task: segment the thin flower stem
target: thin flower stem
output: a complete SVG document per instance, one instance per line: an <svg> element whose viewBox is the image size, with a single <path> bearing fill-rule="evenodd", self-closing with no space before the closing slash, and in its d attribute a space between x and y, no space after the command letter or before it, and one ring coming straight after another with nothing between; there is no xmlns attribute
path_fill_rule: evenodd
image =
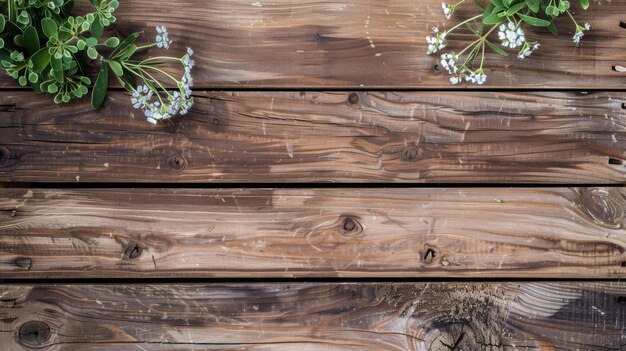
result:
<svg viewBox="0 0 626 351"><path fill-rule="evenodd" d="M476 16L475 16L468 19L462 22L461 22L444 32L447 34L448 34L452 32L465 24L477 19L482 18L483 15L481 14Z"/></svg>

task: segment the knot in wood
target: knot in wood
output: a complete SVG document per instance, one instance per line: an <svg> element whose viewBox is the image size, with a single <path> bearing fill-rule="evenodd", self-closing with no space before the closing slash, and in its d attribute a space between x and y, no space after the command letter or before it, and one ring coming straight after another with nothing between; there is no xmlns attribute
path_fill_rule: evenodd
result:
<svg viewBox="0 0 626 351"><path fill-rule="evenodd" d="M15 265L23 269L30 270L32 266L32 259L28 257L17 257L15 260Z"/></svg>
<svg viewBox="0 0 626 351"><path fill-rule="evenodd" d="M401 154L401 159L404 161L413 161L422 157L423 153L421 149L414 145L410 145L403 150Z"/></svg>
<svg viewBox="0 0 626 351"><path fill-rule="evenodd" d="M614 228L621 228L625 214L624 208L625 202L624 195L620 189L614 188L593 188L583 190L579 197L580 205L585 213L596 223L605 227Z"/></svg>
<svg viewBox="0 0 626 351"><path fill-rule="evenodd" d="M143 250L138 244L134 244L129 246L125 249L124 254L123 256L125 260L133 260L138 258L142 255L143 251Z"/></svg>
<svg viewBox="0 0 626 351"><path fill-rule="evenodd" d="M177 171L181 172L182 171L186 168L187 164L187 160L185 158L182 154L177 154L169 157L167 161L169 167L174 170Z"/></svg>
<svg viewBox="0 0 626 351"><path fill-rule="evenodd" d="M426 337L427 350L436 351L450 351L473 350L477 350L481 349L476 340L475 332L473 330L467 323L459 322L453 322L451 323L442 325L432 330Z"/></svg>
<svg viewBox="0 0 626 351"><path fill-rule="evenodd" d="M353 93L351 94L350 94L348 99L349 103L353 105L358 103L359 101L359 97L357 93Z"/></svg>
<svg viewBox="0 0 626 351"><path fill-rule="evenodd" d="M431 264L435 262L435 258L438 256L438 252L435 248L427 247L422 256L422 261L426 264Z"/></svg>
<svg viewBox="0 0 626 351"><path fill-rule="evenodd" d="M18 333L19 342L26 346L35 348L43 345L50 340L51 336L51 331L49 326L47 323L40 321L29 321L20 326Z"/></svg>
<svg viewBox="0 0 626 351"><path fill-rule="evenodd" d="M9 152L6 148L2 147L0 147L0 165L5 163L8 162L9 158Z"/></svg>
<svg viewBox="0 0 626 351"><path fill-rule="evenodd" d="M358 233L362 230L362 226L360 224L355 218L351 217L344 217L342 221L341 220L340 232L344 235L354 235Z"/></svg>
<svg viewBox="0 0 626 351"><path fill-rule="evenodd" d="M437 63L433 66L432 71L432 73L437 74L439 74L443 72L443 70L440 64L438 63Z"/></svg>

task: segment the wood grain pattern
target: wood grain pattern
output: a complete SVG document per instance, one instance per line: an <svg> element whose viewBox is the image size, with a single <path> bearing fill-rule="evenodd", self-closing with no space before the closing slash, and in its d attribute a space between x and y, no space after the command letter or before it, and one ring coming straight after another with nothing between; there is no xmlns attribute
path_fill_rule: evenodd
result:
<svg viewBox="0 0 626 351"><path fill-rule="evenodd" d="M438 55L427 56L425 37L431 34L432 26L443 26L445 22L440 0L363 0L341 1L317 0L179 0L174 7L168 0L126 0L121 2L115 31L127 35L134 31L144 31L148 37L153 37L156 25L167 25L175 42L168 54L179 55L188 45L195 50L197 65L195 76L198 87L220 88L241 87L316 87L320 88L339 87L465 88L464 85L452 87L446 75L434 70ZM508 88L571 88L590 89L626 88L625 73L613 71L613 65L625 65L626 29L620 28L620 22L625 20L626 0L594 1L588 11L579 11L578 2L572 1L574 10L581 21L590 23L592 28L578 48L571 41L574 29L568 17L559 22L560 36L554 37L546 30L529 30L528 37L540 40L542 49L527 59L503 58L491 52L486 63L489 87ZM461 40L452 40L447 47L458 52L469 42L465 34ZM3 85L16 87L16 83L4 76ZM88 2L79 1L80 11L88 10ZM147 55L159 55L160 51L154 50Z"/></svg>
<svg viewBox="0 0 626 351"><path fill-rule="evenodd" d="M594 351L623 350L625 346L623 330L626 326L626 284L622 283L512 283L335 284L188 284L166 285L0 285L0 343L11 350L327 350L410 350L419 351L480 350L589 350Z"/></svg>
<svg viewBox="0 0 626 351"><path fill-rule="evenodd" d="M358 93L262 92L206 92L198 96L192 113L169 124L154 126L147 123L140 111L130 109L128 94L112 93L105 109L93 112L88 101L59 108L36 94L17 92L1 94L0 102L0 182L187 182L294 183L315 182L498 183L623 184L626 180L626 116L621 106L626 100L621 94L604 92L581 94L556 92L514 93L498 92L362 92Z"/></svg>
<svg viewBox="0 0 626 351"><path fill-rule="evenodd" d="M626 274L625 190L621 188L548 188L542 189L248 189L222 190L180 189L0 189L0 277L23 279L34 278L227 277L249 278L268 277L448 277L625 278Z"/></svg>

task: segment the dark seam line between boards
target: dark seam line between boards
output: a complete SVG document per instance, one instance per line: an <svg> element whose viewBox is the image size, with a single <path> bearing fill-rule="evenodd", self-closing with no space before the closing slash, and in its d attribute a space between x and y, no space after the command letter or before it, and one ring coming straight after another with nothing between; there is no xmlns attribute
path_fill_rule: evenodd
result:
<svg viewBox="0 0 626 351"><path fill-rule="evenodd" d="M17 189L21 188L46 189L103 189L108 188L135 189L182 189L186 188L197 189L288 189L296 190L301 189L409 189L439 189L450 188L454 189L469 188L502 189L541 188L592 188L596 187L615 188L623 188L626 184L582 184L562 183L558 184L546 183L435 183L346 183L249 183L177 183L173 182L157 183L139 183L129 182L117 183L105 182L101 183L91 182L80 183L68 182L0 182L0 189L12 188Z"/></svg>
<svg viewBox="0 0 626 351"><path fill-rule="evenodd" d="M78 278L46 279L39 278L33 279L26 278L12 279L0 279L0 284L8 284L41 285L50 284L79 285L101 284L118 285L179 284L281 284L336 284L340 283L359 284L404 283L513 283L534 283L567 282L574 283L578 282L593 283L618 283L625 280L619 278L609 279L587 278L516 278L499 277L495 278L485 277L470 277L460 278L456 277L438 278L346 278L341 277L303 278L199 278L195 277L187 278L140 278Z"/></svg>
<svg viewBox="0 0 626 351"><path fill-rule="evenodd" d="M626 92L626 88L542 88L538 87L518 88L498 88L494 87L476 88L459 88L425 87L421 88L413 87L370 86L366 87L354 86L356 87L342 86L297 87L263 86L239 87L201 86L195 88L193 92L215 92L219 91L228 92L244 92L246 91L257 92L345 92L360 91L365 92L369 91L374 92L457 92L461 93L474 92L572 92L578 92L583 94L597 92L622 93ZM0 92L35 92L27 87L0 87ZM125 92L126 90L121 87L110 87L107 91L116 92Z"/></svg>

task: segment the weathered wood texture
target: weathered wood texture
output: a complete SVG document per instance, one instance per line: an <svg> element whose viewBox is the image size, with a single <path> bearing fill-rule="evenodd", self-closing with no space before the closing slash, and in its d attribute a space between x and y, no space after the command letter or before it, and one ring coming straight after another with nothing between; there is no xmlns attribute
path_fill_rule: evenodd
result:
<svg viewBox="0 0 626 351"><path fill-rule="evenodd" d="M60 108L35 93L15 92L0 95L0 181L7 182L252 182L275 183L306 182L458 182L596 184L626 182L626 117L621 105L626 101L621 94L602 92L579 94L556 92L517 93L439 92L374 92L348 93L268 92L206 92L198 96L192 114L166 125L154 126L145 121L141 111L129 109L129 95L111 92L107 107L98 112L93 112L87 100Z"/></svg>
<svg viewBox="0 0 626 351"><path fill-rule="evenodd" d="M237 284L216 285L194 284L160 285L0 285L0 343L9 350L357 350L418 350L422 351L477 350L571 350L620 351L626 346L623 330L626 326L626 283L450 283L404 284L379 283L375 284Z"/></svg>
<svg viewBox="0 0 626 351"><path fill-rule="evenodd" d="M122 0L115 29L123 35L142 30L152 40L156 25L167 25L175 42L169 54L179 55L188 45L195 50L197 65L194 75L198 86L223 88L228 87L360 87L463 88L463 85L452 87L445 74L434 71L438 55L427 56L425 36L432 34L431 27L443 25L445 20L439 0L354 0L348 1L302 0L190 0L173 2L165 0ZM626 0L594 1L589 11L578 11L578 1L571 1L580 21L590 22L592 29L577 48L572 42L574 27L568 17L558 23L562 34L555 38L546 30L533 30L526 36L541 40L541 49L527 59L503 58L491 52L485 65L489 68L487 86L507 88L626 88L625 73L614 72L613 65L625 65L626 29L620 28L620 22L625 20ZM447 48L458 51L468 44L469 36L464 35L461 40L452 40ZM15 86L15 82L4 76L3 85ZM82 11L89 9L86 1L77 1ZM159 55L160 51L154 50L148 55Z"/></svg>
<svg viewBox="0 0 626 351"><path fill-rule="evenodd" d="M0 278L228 277L448 277L625 278L626 274L625 190L621 188L557 188L553 189L340 189L288 190L254 189L240 190L164 189L0 189Z"/></svg>

